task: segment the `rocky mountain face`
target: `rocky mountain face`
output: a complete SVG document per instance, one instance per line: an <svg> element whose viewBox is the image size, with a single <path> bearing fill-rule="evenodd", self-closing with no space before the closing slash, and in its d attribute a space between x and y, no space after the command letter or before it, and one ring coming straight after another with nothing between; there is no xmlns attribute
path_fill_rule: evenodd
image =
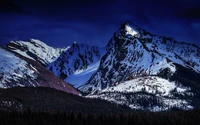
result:
<svg viewBox="0 0 200 125"><path fill-rule="evenodd" d="M162 74L163 72L167 72L166 76L162 77L169 77L173 75L176 71L176 64L180 64L186 68L191 69L199 73L200 71L200 50L197 46L189 44L184 43L180 43L171 38L161 37L153 35L142 29L137 26L124 23L120 28L114 35L109 42L106 47L106 54L102 58L99 69L91 78L83 88L82 86L83 92L85 89L96 90L101 90L118 84L121 82L143 76L149 76Z"/></svg>
<svg viewBox="0 0 200 125"><path fill-rule="evenodd" d="M200 48L194 45L177 41L172 38L163 37L154 35L148 32L136 25L128 23L124 23L114 35L106 46L106 54L102 58L98 70L92 76L85 85L81 86L79 89L84 92L89 93L88 98L100 98L115 102L116 103L129 105L130 107L151 110L166 110L174 107L188 109L192 108L191 99L185 97L197 97L200 83L200 78L196 78L200 76ZM195 76L193 78L189 75L182 75L189 71ZM184 80L180 78L184 76Z"/></svg>
<svg viewBox="0 0 200 125"><path fill-rule="evenodd" d="M99 65L99 61L104 54L106 49L94 46L90 46L86 44L74 42L70 48L66 51L55 61L50 64L48 64L50 65L46 68L60 78L70 83L76 87L77 87L84 84L91 76L97 69Z"/></svg>
<svg viewBox="0 0 200 125"><path fill-rule="evenodd" d="M134 24L125 22L114 34L104 49L102 48L81 43L74 42L70 47L57 49L52 47L50 47L38 40L31 39L29 42L17 41L11 41L6 47L7 50L19 56L18 58L25 60L22 64L29 66L30 71L25 72L27 67L21 68L20 72L23 72L28 75L31 79L43 79L43 81L53 78L69 83L84 93L87 93L86 98L99 98L119 104L124 104L134 109L138 109L156 111L166 110L175 108L186 109L190 109L196 107L200 107L200 48L197 46L189 43L179 42L172 38L154 35ZM16 78L4 74L0 76L5 78L1 85L8 85L9 81ZM10 72L10 75L17 74L21 74ZM43 75L45 71L49 75ZM26 78L24 75L20 80ZM67 84L58 84L64 86ZM8 58L7 56L1 58ZM35 66L37 61L37 66ZM16 64L20 66L21 64Z"/></svg>

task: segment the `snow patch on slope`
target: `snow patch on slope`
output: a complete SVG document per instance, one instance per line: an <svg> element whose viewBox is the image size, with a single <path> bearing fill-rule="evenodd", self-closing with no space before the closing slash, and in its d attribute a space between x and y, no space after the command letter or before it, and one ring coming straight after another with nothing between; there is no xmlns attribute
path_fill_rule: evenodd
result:
<svg viewBox="0 0 200 125"><path fill-rule="evenodd" d="M70 48L66 51L55 61L49 64L50 65L46 68L53 73L58 77L75 86L76 87L78 87L85 83L91 77L93 73L95 73L97 69L99 66L101 57L105 54L105 48L102 48L94 46L90 46L86 44L74 42Z"/></svg>
<svg viewBox="0 0 200 125"><path fill-rule="evenodd" d="M120 84L116 86L112 87L102 90L102 92L109 92L107 91L114 92L114 91L121 92L141 92L141 91L153 94L157 96L165 96L172 97L173 95L172 91L182 94L188 94L187 92L191 89L186 87L180 86L174 82L171 82L165 79L159 77L153 76L148 76L146 77L141 77L131 80L123 82Z"/></svg>
<svg viewBox="0 0 200 125"><path fill-rule="evenodd" d="M65 79L65 81L73 85L74 85L75 88L77 88L86 83L92 75L95 71L96 73L97 68L98 69L100 61L97 62L88 66L89 67L85 70L78 70L74 72L75 73L71 75Z"/></svg>
<svg viewBox="0 0 200 125"><path fill-rule="evenodd" d="M90 94L85 97L90 98L99 98L119 104L126 105L133 109L137 109L155 111L161 111L168 110L171 108L191 109L194 107L190 105L190 100L188 100L182 99L177 97L177 95L182 96L188 95L189 96L193 96L193 93L190 92L191 88L182 86L180 84L173 82L171 82L165 79L155 76L147 76L145 77L141 77L131 80L123 82L118 85L111 87L98 91L94 91Z"/></svg>

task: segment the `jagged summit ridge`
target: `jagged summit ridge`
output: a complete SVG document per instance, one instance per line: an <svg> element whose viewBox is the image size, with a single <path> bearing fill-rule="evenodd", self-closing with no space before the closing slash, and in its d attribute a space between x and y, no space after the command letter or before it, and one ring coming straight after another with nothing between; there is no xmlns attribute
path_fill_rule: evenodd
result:
<svg viewBox="0 0 200 125"><path fill-rule="evenodd" d="M26 42L28 42L36 46L40 46L38 45L45 47L49 46L48 45L41 41L37 39L32 39L34 38L30 39Z"/></svg>
<svg viewBox="0 0 200 125"><path fill-rule="evenodd" d="M115 35L118 36L125 34L130 37L137 37L139 38L144 37L142 38L146 37L149 37L154 36L154 35L144 29L137 25L129 21L124 22L120 27L119 30L115 32Z"/></svg>
<svg viewBox="0 0 200 125"><path fill-rule="evenodd" d="M41 64L45 66L46 66L50 63L56 60L62 53L63 52L67 50L69 48L54 48L47 45L41 41L40 40L32 39L28 40L30 41L12 41L8 43L6 48L10 51L14 52L20 55L33 60L37 61Z"/></svg>

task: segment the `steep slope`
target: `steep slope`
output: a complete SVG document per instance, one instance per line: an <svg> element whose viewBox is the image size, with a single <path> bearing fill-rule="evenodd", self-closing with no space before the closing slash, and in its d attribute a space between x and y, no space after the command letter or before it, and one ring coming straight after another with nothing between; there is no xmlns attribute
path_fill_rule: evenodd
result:
<svg viewBox="0 0 200 125"><path fill-rule="evenodd" d="M99 65L100 61L99 61L104 54L106 49L94 46L90 46L86 44L80 43L81 44L74 42L70 48L63 53L62 54L58 59L50 64L48 64L50 65L46 68L60 78L63 79L76 87L78 87L86 82L97 69Z"/></svg>
<svg viewBox="0 0 200 125"><path fill-rule="evenodd" d="M37 78L38 77L38 73L36 69L31 65L28 65L26 61L22 60L21 59L17 57L13 54L1 48L0 49L0 82L1 88L8 88L18 86L22 86L24 85L20 84L21 83L15 84L15 82L20 82L21 80L24 81L28 81L28 79L33 80ZM34 86L34 85L35 84L31 85Z"/></svg>
<svg viewBox="0 0 200 125"><path fill-rule="evenodd" d="M10 88L18 86L24 87L27 86L34 86L34 87L38 86L42 86L54 88L60 90L71 93L76 94L80 94L74 88L60 79L59 79L51 73L44 67L38 63L31 59L26 58L22 56L18 56L18 57L12 53L0 48L0 88Z"/></svg>
<svg viewBox="0 0 200 125"><path fill-rule="evenodd" d="M69 48L54 48L47 45L41 41L39 40L34 39L30 39L30 40L26 42L24 41L12 41L7 44L6 49L10 51L18 54L28 58L36 61L45 66L46 66L50 63L56 60L62 53L63 52L67 50Z"/></svg>
<svg viewBox="0 0 200 125"><path fill-rule="evenodd" d="M192 98L199 98L199 93L198 93L200 82L198 78L200 75L200 48L194 45L181 42L181 43L171 38L162 37L154 35L148 32L136 25L133 24L127 23L122 24L118 31L114 33L114 35L106 46L106 54L102 58L98 69L88 81L88 82L79 88L82 92L91 93L86 97L95 98L100 98L119 103L128 105L133 108L138 108L152 110L166 110L170 108L181 108L188 109L192 107ZM194 74L195 78L193 81L190 76L184 75L180 75L181 71L185 71ZM180 77L185 76L186 83ZM141 99L145 100L141 103Z"/></svg>

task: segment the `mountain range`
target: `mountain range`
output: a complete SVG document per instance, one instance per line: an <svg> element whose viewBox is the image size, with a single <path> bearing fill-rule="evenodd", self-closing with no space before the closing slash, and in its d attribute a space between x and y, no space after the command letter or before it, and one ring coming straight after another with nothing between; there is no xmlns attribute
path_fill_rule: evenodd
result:
<svg viewBox="0 0 200 125"><path fill-rule="evenodd" d="M159 36L155 35L136 25L125 21L113 35L106 46L104 47L91 46L83 43L74 42L71 46L63 48L54 48L47 45L40 40L32 39L28 41L11 41L4 47L0 48L0 88L12 88L17 86L26 87L38 87L40 86L52 88L88 98L96 98L106 100L118 104L126 105L133 109L137 109L154 111L158 111L174 109L190 109L200 107L200 48L196 45L183 42L179 42L170 37Z"/></svg>

